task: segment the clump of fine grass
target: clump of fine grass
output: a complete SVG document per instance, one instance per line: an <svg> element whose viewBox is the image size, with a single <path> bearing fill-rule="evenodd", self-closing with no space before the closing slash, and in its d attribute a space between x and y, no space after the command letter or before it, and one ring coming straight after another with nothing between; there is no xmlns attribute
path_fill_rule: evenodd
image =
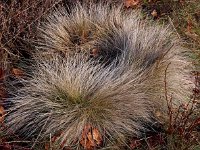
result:
<svg viewBox="0 0 200 150"><path fill-rule="evenodd" d="M101 4L97 5L89 5L91 6L77 4L69 13L63 8L55 9L42 24L39 28L39 32L37 50L37 57L45 53L43 60L49 58L48 55L60 54L63 56L75 53L85 53L98 60L103 60L102 62L107 64L112 63L112 60L123 54L124 51L130 51L130 56L127 56L127 59L132 61L135 65L143 71L150 69L151 70L154 65L159 64L155 74L154 79L148 79L151 80L159 80L159 84L163 84L165 68L169 65L168 77L170 81L168 83L169 88L178 92L171 92L175 95L180 92L184 95L184 93L187 95L187 91L183 92L187 87L178 82L182 79L187 83L191 82L186 79L189 72L185 67L190 64L189 60L184 56L186 51L181 45L180 40L174 35L172 33L169 28L150 23L146 20L142 20L139 12L135 11L125 13L122 9L122 7L114 7L110 8L109 5L105 5ZM176 73L171 76L171 74Z"/></svg>
<svg viewBox="0 0 200 150"><path fill-rule="evenodd" d="M139 129L143 129L142 122L149 119L148 108L148 101L145 101L146 98L144 93L142 93L137 89L132 89L130 84L134 79L126 81L127 77L131 78L130 70L119 78L115 77L119 69L120 68L111 69L113 66L105 68L99 65L94 66L92 62L84 62L83 58L68 58L67 61L62 60L58 57L55 57L51 62L46 62L44 61L40 63L34 76L31 80L25 81L22 83L26 86L19 91L19 95L13 98L14 105L7 117L9 127L13 130L20 133L23 137L29 137L35 135L40 138L47 138L51 135L62 133L58 140L61 144L65 140L65 146L75 146L79 143L82 131L87 124L90 124L98 129L103 135L111 140L130 136L133 134L139 134ZM131 109L134 105L135 109Z"/></svg>
<svg viewBox="0 0 200 150"><path fill-rule="evenodd" d="M147 20L141 20L140 14L136 11L126 14L122 14L121 7L116 7L110 8L106 5L94 5L87 7L78 5L69 13L64 9L57 9L51 13L42 26L40 38L37 45L38 50L35 58L36 64L32 75L28 78L20 81L23 86L14 93L10 91L14 96L8 99L11 103L6 122L10 129L21 136L30 139L35 143L48 140L53 136L58 136L56 143L59 147L67 146L78 149L87 144L87 139L83 140L83 132L87 126L93 131L100 133L105 147L108 146L114 146L115 141L119 141L125 145L127 138L134 136L141 136L143 132L147 131L147 126L156 120L166 122L168 122L168 101L166 101L166 96L172 98L171 105L177 107L188 102L191 88L193 85L189 79L190 65L189 60L185 57L186 53L179 40L167 27L156 24L148 23ZM95 59L89 59L84 55L86 51L91 51L90 47L96 48L100 55ZM49 55L48 59L40 56L44 51Z"/></svg>

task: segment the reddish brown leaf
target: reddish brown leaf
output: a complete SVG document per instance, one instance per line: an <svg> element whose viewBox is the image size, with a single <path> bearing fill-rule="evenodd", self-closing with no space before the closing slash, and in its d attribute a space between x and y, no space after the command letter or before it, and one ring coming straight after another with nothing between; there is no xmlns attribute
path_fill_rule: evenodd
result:
<svg viewBox="0 0 200 150"><path fill-rule="evenodd" d="M11 71L14 76L16 77L20 77L24 75L24 73L21 69L15 68L14 67Z"/></svg>
<svg viewBox="0 0 200 150"><path fill-rule="evenodd" d="M3 86L0 86L0 101L1 103L3 99L7 97L7 93L4 87L3 89Z"/></svg>
<svg viewBox="0 0 200 150"><path fill-rule="evenodd" d="M154 18L158 17L158 14L156 10L154 9L151 13L151 14Z"/></svg>
<svg viewBox="0 0 200 150"><path fill-rule="evenodd" d="M97 57L99 52L98 49L92 49L91 52L91 56L95 58Z"/></svg>
<svg viewBox="0 0 200 150"><path fill-rule="evenodd" d="M133 7L137 6L139 4L140 0L125 0L125 6L126 8Z"/></svg>
<svg viewBox="0 0 200 150"><path fill-rule="evenodd" d="M88 150L92 150L96 147L100 146L102 143L102 137L98 129L93 127L90 125L86 125L84 129L83 128L82 136L82 140L81 138L80 143L84 148L84 149Z"/></svg>
<svg viewBox="0 0 200 150"><path fill-rule="evenodd" d="M45 146L46 147L43 149L48 150L50 149L49 143L46 143Z"/></svg>
<svg viewBox="0 0 200 150"><path fill-rule="evenodd" d="M5 114L5 110L4 110L3 106L0 106L0 123L3 123L4 121Z"/></svg>
<svg viewBox="0 0 200 150"><path fill-rule="evenodd" d="M139 139L135 138L133 139L132 140L130 144L130 148L133 149L135 149L139 147L140 145L141 147L141 141Z"/></svg>
<svg viewBox="0 0 200 150"><path fill-rule="evenodd" d="M187 21L187 32L192 33L192 30L191 32L192 28L192 20L189 18Z"/></svg>

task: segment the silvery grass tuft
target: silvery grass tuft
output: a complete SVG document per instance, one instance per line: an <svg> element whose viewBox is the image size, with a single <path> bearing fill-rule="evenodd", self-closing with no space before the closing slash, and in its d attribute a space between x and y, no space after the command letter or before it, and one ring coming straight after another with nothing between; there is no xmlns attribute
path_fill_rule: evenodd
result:
<svg viewBox="0 0 200 150"><path fill-rule="evenodd" d="M138 11L124 11L122 7L113 6L111 9L109 5L101 4L82 5L78 4L68 14L65 9L61 7L51 12L51 13L41 25L38 29L37 56L41 57L45 53L43 59L47 59L55 54L67 55L75 53L82 53L89 57L87 54L91 54L90 59L99 61L105 64L109 64L118 57L127 61L127 63L135 67L127 67L125 68L134 70L136 68L146 74L149 82L146 84L151 84L152 88L148 89L149 94L153 97L155 96L154 101L160 105L163 105L163 98L166 97L166 92L163 86L167 82L166 86L168 89L168 96L172 98L177 102L186 100L190 94L190 90L193 85L189 79L189 75L191 67L191 63L187 56L187 50L181 46L181 42L173 32L170 27L151 22L147 19L142 19L142 14ZM155 94L157 90L162 92ZM123 54L123 56L119 57L119 56Z"/></svg>
<svg viewBox="0 0 200 150"><path fill-rule="evenodd" d="M71 146L75 148L79 149L79 143L83 129L89 124L98 129L104 138L104 141L115 141L119 139L125 139L132 136L140 136L145 129L147 124L154 124L153 120L164 121L167 123L167 99L171 99L174 107L184 104L188 101L193 84L189 81L190 63L186 56L185 49L181 46L180 42L168 27L150 23L146 20L142 20L139 12L132 11L128 13L122 12L122 9L117 7L109 8L107 6L99 5L83 6L77 5L69 15L63 8L53 11L40 28L39 37L37 46L38 50L34 57L36 62L33 73L31 77L21 81L23 85L10 100L13 104L8 111L7 120L8 127L19 134L25 137L36 136L38 140L48 139L51 136L57 135L62 132L57 141L59 144L63 143L67 146ZM90 59L87 54L96 49L98 55L94 58Z"/></svg>
<svg viewBox="0 0 200 150"><path fill-rule="evenodd" d="M148 96L142 91L143 85L139 79L135 78L136 74L130 70L126 70L126 64L123 62L114 63L108 66L96 65L91 61L84 60L84 57L78 56L71 56L65 60L58 56L54 56L51 61L42 61L38 63L31 79L23 81L24 87L18 90L17 95L11 100L14 104L11 108L7 118L9 127L18 132L23 136L28 137L35 135L37 135L43 138L58 134L62 132L61 142L65 141L66 145L71 145L80 140L82 131L87 124L90 124L110 138L115 140L119 138L140 134L140 130L144 129L143 123L150 120L149 113L150 115Z"/></svg>
<svg viewBox="0 0 200 150"><path fill-rule="evenodd" d="M43 54L47 57L49 53L60 53L64 54L75 53L82 53L91 54L95 50L98 56L105 61L109 62L119 55L124 48L124 42L129 38L126 34L132 30L136 31L143 28L144 26L139 27L142 22L140 20L141 17L138 12L130 12L130 14L122 13L122 8L113 6L114 8L110 9L109 5L98 4L98 5L90 4L92 5L83 5L78 4L68 13L65 8L61 7L56 9L43 21L38 29L38 37L37 44L40 51L39 55Z"/></svg>

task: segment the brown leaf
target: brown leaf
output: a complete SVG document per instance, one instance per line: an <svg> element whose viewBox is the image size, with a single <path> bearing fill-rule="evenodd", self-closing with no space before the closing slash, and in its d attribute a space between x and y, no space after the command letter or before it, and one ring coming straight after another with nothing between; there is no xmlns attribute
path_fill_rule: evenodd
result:
<svg viewBox="0 0 200 150"><path fill-rule="evenodd" d="M151 13L151 14L154 18L158 17L158 14L156 10L154 9Z"/></svg>
<svg viewBox="0 0 200 150"><path fill-rule="evenodd" d="M162 116L162 113L160 111L156 111L155 114L157 118L158 116L158 118Z"/></svg>
<svg viewBox="0 0 200 150"><path fill-rule="evenodd" d="M5 114L5 110L4 110L3 106L0 106L0 123L3 123L4 121Z"/></svg>
<svg viewBox="0 0 200 150"><path fill-rule="evenodd" d="M137 6L139 4L140 0L125 0L125 6L126 8L133 7Z"/></svg>
<svg viewBox="0 0 200 150"><path fill-rule="evenodd" d="M99 51L99 50L95 48L91 50L91 56L95 58L98 57L99 53L98 55Z"/></svg>
<svg viewBox="0 0 200 150"><path fill-rule="evenodd" d="M14 76L16 77L20 77L24 75L24 73L21 69L15 68L14 67L11 71Z"/></svg>
<svg viewBox="0 0 200 150"><path fill-rule="evenodd" d="M5 90L1 85L0 88L0 103L2 99L7 97L7 94Z"/></svg>
<svg viewBox="0 0 200 150"><path fill-rule="evenodd" d="M141 147L141 141L139 139L136 138L132 139L132 140L130 144L130 149L135 149L139 147L140 145Z"/></svg>
<svg viewBox="0 0 200 150"><path fill-rule="evenodd" d="M50 149L49 143L45 143L45 148L43 149L48 150Z"/></svg>
<svg viewBox="0 0 200 150"><path fill-rule="evenodd" d="M93 127L90 125L86 125L84 129L83 130L82 135L82 139L81 137L80 143L84 148L84 149L88 150L92 150L96 147L100 146L102 143L102 137L98 129Z"/></svg>
<svg viewBox="0 0 200 150"><path fill-rule="evenodd" d="M192 33L191 29L192 31L192 24L193 26L192 21L190 17L187 21L187 32Z"/></svg>
<svg viewBox="0 0 200 150"><path fill-rule="evenodd" d="M100 133L98 129L96 128L94 128L92 132L93 134L93 140L95 140L97 145L100 145L102 142L102 138Z"/></svg>

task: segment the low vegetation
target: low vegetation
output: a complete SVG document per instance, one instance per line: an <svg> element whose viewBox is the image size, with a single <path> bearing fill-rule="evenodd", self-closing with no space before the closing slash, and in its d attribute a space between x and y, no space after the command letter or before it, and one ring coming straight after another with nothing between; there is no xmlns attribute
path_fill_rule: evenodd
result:
<svg viewBox="0 0 200 150"><path fill-rule="evenodd" d="M180 105L178 108L174 108L172 104L172 99L166 95L166 101L168 105L168 110L167 122L160 122L155 126L160 129L155 132L143 134L143 138L133 137L127 140L127 145L118 145L120 142L116 144L116 147L121 147L121 149L146 150L146 149L155 150L165 149L168 150L174 150L178 149L183 150L200 150L200 4L199 0L112 0L114 1L109 0L110 6L119 5L123 5L125 11L130 11L134 9L141 9L145 18L148 17L153 23L168 24L173 28L175 34L182 40L185 47L189 49L190 53L190 57L195 67L191 74L191 80L195 83L195 87L188 103L184 105ZM2 0L0 2L0 121L1 125L0 138L0 149L7 150L15 149L28 150L32 149L45 150L55 149L54 145L56 140L62 133L60 133L56 136L50 137L50 140L43 143L26 141L11 130L5 130L8 128L4 123L7 106L5 102L9 96L10 82L16 81L20 78L25 78L31 71L27 69L32 60L32 55L35 51L33 44L35 40L37 27L40 25L40 22L52 9L57 8L61 5L67 7L68 10L79 1L67 0ZM88 124L83 130L80 139L80 145L87 150L98 148L102 146L102 132ZM88 3L92 1L92 3L98 3L98 0L82 0L81 2ZM70 147L62 147L62 144L60 148L70 150ZM167 94L167 89L164 90ZM159 111L157 116L160 116ZM19 87L23 85L18 85ZM85 139L87 139L85 144Z"/></svg>

